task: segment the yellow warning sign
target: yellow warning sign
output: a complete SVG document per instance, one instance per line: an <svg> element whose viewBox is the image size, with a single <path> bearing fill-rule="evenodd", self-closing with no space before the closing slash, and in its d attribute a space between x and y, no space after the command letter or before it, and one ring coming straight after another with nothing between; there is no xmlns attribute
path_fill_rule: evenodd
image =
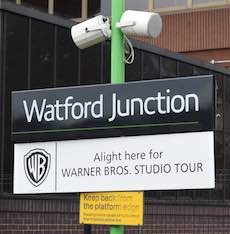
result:
<svg viewBox="0 0 230 234"><path fill-rule="evenodd" d="M108 192L104 193L80 193L80 224L93 224L116 225L143 225L143 192Z"/></svg>

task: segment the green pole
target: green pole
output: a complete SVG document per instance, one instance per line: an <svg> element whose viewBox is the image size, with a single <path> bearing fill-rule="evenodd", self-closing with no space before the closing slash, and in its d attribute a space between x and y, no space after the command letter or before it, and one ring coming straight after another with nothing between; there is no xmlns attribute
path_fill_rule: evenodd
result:
<svg viewBox="0 0 230 234"><path fill-rule="evenodd" d="M112 0L112 18L111 27L112 33L111 54L111 83L117 84L120 83L124 83L125 81L125 73L124 54L124 38L123 34L120 29L116 28L116 23L119 22L122 15L125 9L125 6L124 1L126 0ZM123 234L124 232L124 226L111 226L110 229L110 234Z"/></svg>
<svg viewBox="0 0 230 234"><path fill-rule="evenodd" d="M110 234L123 234L124 232L124 226L111 226L110 229Z"/></svg>
<svg viewBox="0 0 230 234"><path fill-rule="evenodd" d="M126 82L125 81L125 74L124 55L124 38L123 34L119 28L116 28L116 23L119 22L121 17L124 12L124 0L112 0L112 29L111 27L112 32L111 55L111 83L116 83L114 84Z"/></svg>

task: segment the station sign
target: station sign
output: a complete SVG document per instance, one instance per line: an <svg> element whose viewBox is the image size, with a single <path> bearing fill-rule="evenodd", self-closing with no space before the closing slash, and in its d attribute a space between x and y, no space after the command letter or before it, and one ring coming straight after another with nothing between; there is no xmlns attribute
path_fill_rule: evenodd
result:
<svg viewBox="0 0 230 234"><path fill-rule="evenodd" d="M198 76L192 77L154 80L111 85L112 84L49 89L21 91L13 92L12 97L12 134L14 142L29 142L80 139L140 135L152 135L157 134L187 132L208 131L214 129L214 80L212 76Z"/></svg>
<svg viewBox="0 0 230 234"><path fill-rule="evenodd" d="M80 224L117 225L143 225L143 192L109 192L105 193L80 193Z"/></svg>
<svg viewBox="0 0 230 234"><path fill-rule="evenodd" d="M14 145L14 194L22 194L57 193L88 192L121 191L169 190L188 189L209 189L215 187L214 147L214 134L211 130L206 132L197 132L165 134L121 137L59 141L28 143L18 143Z"/></svg>

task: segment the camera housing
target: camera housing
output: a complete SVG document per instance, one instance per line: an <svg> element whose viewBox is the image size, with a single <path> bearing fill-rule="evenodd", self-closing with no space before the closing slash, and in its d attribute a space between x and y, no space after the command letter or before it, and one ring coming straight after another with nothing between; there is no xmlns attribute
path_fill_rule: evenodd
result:
<svg viewBox="0 0 230 234"><path fill-rule="evenodd" d="M110 24L109 18L100 15L93 18L73 26L71 29L71 35L74 42L77 46L78 48L83 49L84 49L99 43L102 42L111 37L111 33Z"/></svg>
<svg viewBox="0 0 230 234"><path fill-rule="evenodd" d="M157 13L150 12L136 11L128 10L123 13L119 23L117 23L117 27L121 29L124 34L134 36L142 36L155 38L158 37L162 29L162 21L161 16Z"/></svg>

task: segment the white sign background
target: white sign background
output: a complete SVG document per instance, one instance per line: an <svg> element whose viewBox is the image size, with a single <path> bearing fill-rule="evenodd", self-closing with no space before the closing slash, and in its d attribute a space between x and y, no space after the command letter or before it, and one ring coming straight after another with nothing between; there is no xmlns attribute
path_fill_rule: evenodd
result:
<svg viewBox="0 0 230 234"><path fill-rule="evenodd" d="M206 189L215 187L214 146L214 137L213 132L195 132L193 133L186 133L125 137L65 141L15 144L14 171L14 193L19 194L42 193L60 193L83 192L110 191L166 190L185 189ZM51 154L51 166L47 177L42 184L37 187L30 183L26 175L24 168L24 157L32 149L42 149ZM100 159L100 155L114 154L117 154L110 163L109 157Z"/></svg>

